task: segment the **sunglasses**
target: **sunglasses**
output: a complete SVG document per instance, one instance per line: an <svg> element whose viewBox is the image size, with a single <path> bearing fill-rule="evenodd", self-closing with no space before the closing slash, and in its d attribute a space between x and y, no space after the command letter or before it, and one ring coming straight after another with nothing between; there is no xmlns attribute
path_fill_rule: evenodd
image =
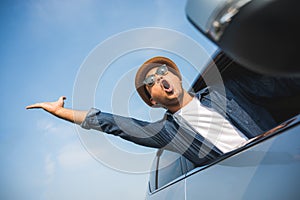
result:
<svg viewBox="0 0 300 200"><path fill-rule="evenodd" d="M158 75L163 76L167 74L168 72L168 66L167 68L166 64L162 64L164 65L159 66L156 72L154 72L156 73L148 76L147 76L143 82L146 85L150 87L151 87L155 84L156 78L155 74Z"/></svg>

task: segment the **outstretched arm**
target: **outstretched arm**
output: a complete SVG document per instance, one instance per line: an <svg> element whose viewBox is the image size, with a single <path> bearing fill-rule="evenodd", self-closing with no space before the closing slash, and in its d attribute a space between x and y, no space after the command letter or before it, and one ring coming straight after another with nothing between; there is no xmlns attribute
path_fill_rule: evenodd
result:
<svg viewBox="0 0 300 200"><path fill-rule="evenodd" d="M25 108L28 109L43 109L48 112L54 115L55 116L60 118L80 125L84 120L86 116L88 111L81 111L64 108L64 100L67 98L63 96L56 101L54 102L43 102L30 105Z"/></svg>

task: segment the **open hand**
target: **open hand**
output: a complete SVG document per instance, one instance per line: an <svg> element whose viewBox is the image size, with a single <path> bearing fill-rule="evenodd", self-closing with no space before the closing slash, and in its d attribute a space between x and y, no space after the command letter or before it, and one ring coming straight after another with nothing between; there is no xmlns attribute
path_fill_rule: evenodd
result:
<svg viewBox="0 0 300 200"><path fill-rule="evenodd" d="M50 113L55 114L62 108L64 107L64 101L66 98L65 96L61 96L57 101L53 102L43 102L30 105L25 108L28 109L37 109L41 108Z"/></svg>

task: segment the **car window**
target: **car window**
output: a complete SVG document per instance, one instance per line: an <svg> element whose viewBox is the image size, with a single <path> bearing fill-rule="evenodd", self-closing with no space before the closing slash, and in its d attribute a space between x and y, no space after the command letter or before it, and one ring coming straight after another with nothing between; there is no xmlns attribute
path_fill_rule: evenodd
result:
<svg viewBox="0 0 300 200"><path fill-rule="evenodd" d="M186 172L190 171L195 168L196 168L196 165L187 159L183 157L182 159L185 161L183 162L185 166L185 170Z"/></svg>
<svg viewBox="0 0 300 200"><path fill-rule="evenodd" d="M150 173L149 182L149 186L150 192L152 192L157 189L158 189L171 182L180 176L184 174L185 171L182 165L182 157L180 154L165 150L159 150L156 157L155 158L152 165L152 169Z"/></svg>
<svg viewBox="0 0 300 200"><path fill-rule="evenodd" d="M158 179L158 188L159 188L165 185L182 175L183 175L183 171L180 158L180 154L175 153L168 151L163 151L163 152L159 158L158 167L158 175L157 173Z"/></svg>

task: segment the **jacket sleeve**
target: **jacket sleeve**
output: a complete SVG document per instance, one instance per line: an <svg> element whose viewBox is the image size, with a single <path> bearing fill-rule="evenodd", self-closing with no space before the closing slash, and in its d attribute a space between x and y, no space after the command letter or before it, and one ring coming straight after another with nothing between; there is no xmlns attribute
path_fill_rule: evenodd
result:
<svg viewBox="0 0 300 200"><path fill-rule="evenodd" d="M157 122L151 123L134 119L132 118L115 115L108 113L102 112L97 109L93 108L89 110L89 111L85 119L81 125L82 128L88 129L92 129L100 131L120 137L124 139L135 143L141 145L149 147L160 148L164 147L168 143L168 139L163 135L164 129L164 119Z"/></svg>
<svg viewBox="0 0 300 200"><path fill-rule="evenodd" d="M92 108L88 113L86 118L80 126L86 129L93 129L117 136L140 145L156 148L163 148L183 155L193 163L200 166L213 160L223 153L208 141L198 134L176 123L171 115L166 114L162 120L151 123L134 119L132 118L120 116L102 112L99 110Z"/></svg>

